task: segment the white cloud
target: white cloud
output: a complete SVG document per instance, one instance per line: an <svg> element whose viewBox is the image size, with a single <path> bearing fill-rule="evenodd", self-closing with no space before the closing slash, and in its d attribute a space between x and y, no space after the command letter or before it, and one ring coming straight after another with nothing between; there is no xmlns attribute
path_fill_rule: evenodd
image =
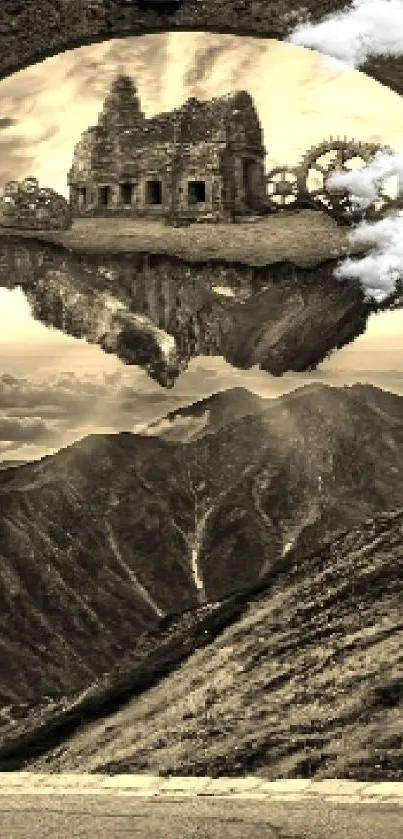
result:
<svg viewBox="0 0 403 839"><path fill-rule="evenodd" d="M360 280L368 296L374 298L380 302L394 292L397 279L403 277L403 217L395 213L373 223L362 222L349 233L350 243L366 243L372 248L368 254L359 259L346 258L335 270L335 278L356 278Z"/></svg>
<svg viewBox="0 0 403 839"><path fill-rule="evenodd" d="M366 209L376 201L385 182L392 177L397 176L400 182L403 183L403 155L398 155L390 151L378 151L370 163L358 169L347 171L336 171L327 179L327 184L330 189L346 189L351 195L353 204L362 209Z"/></svg>
<svg viewBox="0 0 403 839"><path fill-rule="evenodd" d="M321 60L322 68L329 71L331 73L341 74L342 73L350 72L355 69L352 65L331 56L327 55L322 55Z"/></svg>
<svg viewBox="0 0 403 839"><path fill-rule="evenodd" d="M348 9L330 14L318 23L299 23L287 40L292 44L317 50L343 63L331 65L333 69L353 69L362 65L368 57L384 55L401 56L403 52L403 0L355 0Z"/></svg>
<svg viewBox="0 0 403 839"><path fill-rule="evenodd" d="M348 257L336 267L334 275L337 279L354 278L359 280L368 296L380 302L391 295L396 290L396 281L403 278L403 217L400 211L396 210L373 222L362 221L349 232L348 238L351 245L362 244L369 246L370 250L365 256L355 259ZM401 185L403 178L403 156L389 151L378 151L367 165L351 171L336 171L329 177L327 184L330 189L344 189L350 194L353 205L364 210L372 204L386 191L385 187L392 177L396 177Z"/></svg>

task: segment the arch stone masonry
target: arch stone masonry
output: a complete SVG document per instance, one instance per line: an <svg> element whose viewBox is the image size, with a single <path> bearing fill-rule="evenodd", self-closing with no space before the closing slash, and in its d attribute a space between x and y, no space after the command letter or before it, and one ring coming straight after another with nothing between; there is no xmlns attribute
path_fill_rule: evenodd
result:
<svg viewBox="0 0 403 839"><path fill-rule="evenodd" d="M161 31L201 31L262 37L284 40L300 20L319 21L329 13L349 8L348 0L261 0L74 0L73 0L1 0L0 19L0 79L30 65L69 49L109 39ZM361 70L403 96L403 57L378 57L367 61Z"/></svg>

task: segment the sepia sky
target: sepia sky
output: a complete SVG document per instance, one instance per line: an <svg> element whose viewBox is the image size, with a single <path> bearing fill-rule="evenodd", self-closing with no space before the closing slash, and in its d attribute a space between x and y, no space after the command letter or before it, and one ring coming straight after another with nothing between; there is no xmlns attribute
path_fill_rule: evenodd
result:
<svg viewBox="0 0 403 839"><path fill-rule="evenodd" d="M357 71L337 74L320 54L276 41L201 33L164 33L101 43L67 52L0 81L0 185L9 179L35 175L43 185L48 185L67 195L66 175L72 160L73 148L84 129L95 122L116 71L128 73L135 78L146 116L178 106L189 96L206 98L245 88L253 95L263 125L267 154L267 168L281 164L296 165L307 148L333 136L384 143L403 154L403 99ZM22 292L0 290L0 376L13 376L15 381L6 383L8 411L12 410L10 393L19 394L20 414L14 418L23 419L24 403L20 391L24 389L37 419L51 425L46 429L28 424L24 440L14 440L10 425L8 439L1 423L5 396L0 386L0 457L34 456L59 442L83 436L82 429L130 427L158 411L161 415L176 404L239 383L265 395L276 395L314 377L339 383L364 379L403 393L403 312L389 313L372 317L366 334L328 359L314 375L291 375L280 380L263 373L235 371L218 359L196 360L171 393L163 391L140 370L128 368L96 348L34 322ZM47 419L42 416L46 402L44 391L52 379L53 394L59 393L64 419L49 402ZM129 411L126 388L137 394ZM113 394L114 411L109 410ZM37 393L37 405L31 391Z"/></svg>

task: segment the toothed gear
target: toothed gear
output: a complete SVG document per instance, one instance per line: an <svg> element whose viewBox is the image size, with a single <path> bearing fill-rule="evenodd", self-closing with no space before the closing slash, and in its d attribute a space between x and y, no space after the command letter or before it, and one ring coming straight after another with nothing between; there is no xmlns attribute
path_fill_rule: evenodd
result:
<svg viewBox="0 0 403 839"><path fill-rule="evenodd" d="M266 176L267 192L267 202L270 208L274 209L285 208L292 208L297 202L299 197L298 174L298 170L284 166L282 167L276 167L269 171Z"/></svg>
<svg viewBox="0 0 403 839"><path fill-rule="evenodd" d="M378 151L391 152L389 147L376 144L338 138L331 139L311 148L304 155L298 168L298 187L301 200L327 212L339 221L344 222L354 221L361 217L372 218L382 217L388 210L397 209L403 206L403 195L399 194L402 186L395 181L395 196L389 196L386 192L387 184L384 184L376 201L364 210L358 210L347 190L330 190L327 186L328 177L336 171L351 171L366 165L370 162Z"/></svg>

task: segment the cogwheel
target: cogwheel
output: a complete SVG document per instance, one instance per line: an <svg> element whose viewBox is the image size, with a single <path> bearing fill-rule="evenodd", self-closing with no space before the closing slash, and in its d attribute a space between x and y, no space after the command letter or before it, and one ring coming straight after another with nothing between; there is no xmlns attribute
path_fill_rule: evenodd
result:
<svg viewBox="0 0 403 839"><path fill-rule="evenodd" d="M341 222L350 222L364 216L373 218L380 217L390 209L401 207L403 198L397 176L390 179L390 183L383 184L379 197L367 210L357 210L347 190L330 190L327 185L328 177L337 170L350 171L360 168L369 163L378 151L392 151L389 147L377 144L339 138L327 140L311 148L304 155L298 168L298 187L302 199L313 206L324 210Z"/></svg>
<svg viewBox="0 0 403 839"><path fill-rule="evenodd" d="M269 207L273 209L285 208L287 209L293 207L297 202L299 197L298 176L297 170L284 166L282 167L276 167L269 171L266 176L267 192L267 202Z"/></svg>

